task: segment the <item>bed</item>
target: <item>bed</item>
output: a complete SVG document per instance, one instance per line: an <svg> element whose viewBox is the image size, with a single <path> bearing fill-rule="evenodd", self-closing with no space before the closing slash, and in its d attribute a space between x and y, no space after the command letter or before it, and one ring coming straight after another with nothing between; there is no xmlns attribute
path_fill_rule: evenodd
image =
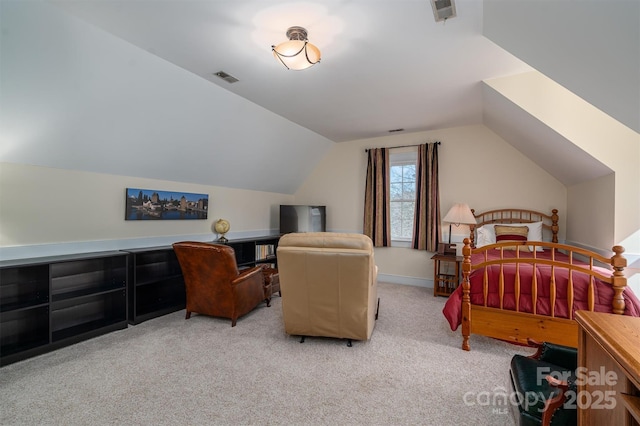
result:
<svg viewBox="0 0 640 426"><path fill-rule="evenodd" d="M623 255L624 249L619 246L613 247L611 256L606 256L581 248L558 243L558 212L555 208L550 214L520 209L502 209L475 214L477 225L471 227L470 237L464 240L462 269L463 273L462 283L450 296L442 310L453 331L462 326L462 349L470 350L469 338L473 333L520 344L527 344L528 340L545 341L573 347L578 346L578 326L574 319L575 310L584 310L640 316L640 301L627 286L624 272L627 262Z"/></svg>

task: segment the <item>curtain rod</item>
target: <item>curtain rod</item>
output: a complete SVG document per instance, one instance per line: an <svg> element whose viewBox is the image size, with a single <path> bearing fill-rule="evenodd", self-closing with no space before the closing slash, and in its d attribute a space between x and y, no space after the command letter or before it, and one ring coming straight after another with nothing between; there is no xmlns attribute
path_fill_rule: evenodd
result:
<svg viewBox="0 0 640 426"><path fill-rule="evenodd" d="M419 146L425 144L415 144L413 145L406 145L390 147L385 147L388 149L402 148L409 147ZM436 143L437 145L441 145L441 141L437 141L433 143ZM372 148L368 148L364 151L367 152L371 149L374 149Z"/></svg>

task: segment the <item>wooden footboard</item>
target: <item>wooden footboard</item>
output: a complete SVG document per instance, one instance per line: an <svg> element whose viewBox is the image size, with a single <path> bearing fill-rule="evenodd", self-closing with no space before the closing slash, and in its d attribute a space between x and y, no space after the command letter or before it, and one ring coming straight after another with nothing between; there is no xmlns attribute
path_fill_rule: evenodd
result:
<svg viewBox="0 0 640 426"><path fill-rule="evenodd" d="M528 339L550 342L577 347L578 329L573 317L575 299L574 276L580 275L582 282L588 279L586 310L595 310L595 285L606 285L612 288L611 312L623 315L625 308L623 293L626 283L624 272L627 262L622 255L624 249L620 246L613 247L614 254L609 258L587 250L562 244L530 241L501 243L473 250L470 239L465 239L463 251L462 312L462 349L470 350L469 338L472 333L526 345ZM535 272L531 277L530 293L532 312L523 312L519 304L522 294L520 270L527 268L531 270L541 266L550 270L549 283L538 283ZM554 309L559 300L556 279L561 273L568 277L566 294L563 290L567 318L559 317ZM475 270L483 274L482 280L483 304L472 305L470 275ZM505 309L505 271L507 263L511 270L516 269L511 290L516 309ZM490 265L498 270L497 289L497 303L488 304L489 282L487 270ZM536 310L539 303L538 288L540 284L547 286L548 311L542 315ZM541 247L551 255L544 258L537 254L536 247ZM479 261L477 253L472 265L472 252L484 254L484 261ZM505 257L504 253L515 246L516 250L509 250L512 257ZM598 267L598 263L609 267L610 271ZM556 259L555 253L563 253L562 259ZM521 249L529 254L520 256ZM500 254L496 260L496 253Z"/></svg>
<svg viewBox="0 0 640 426"><path fill-rule="evenodd" d="M481 335L524 345L528 343L529 338L540 342L546 341L573 347L578 347L578 324L572 320L497 309L471 305L473 322L469 321L470 334ZM466 341L466 350L469 350L468 335ZM464 321L463 323L463 337L464 335ZM463 349L465 344L463 341Z"/></svg>

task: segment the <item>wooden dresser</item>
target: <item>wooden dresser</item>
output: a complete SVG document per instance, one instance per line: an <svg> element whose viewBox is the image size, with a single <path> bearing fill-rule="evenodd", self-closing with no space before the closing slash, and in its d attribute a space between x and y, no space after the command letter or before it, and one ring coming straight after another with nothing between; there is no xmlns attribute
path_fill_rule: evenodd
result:
<svg viewBox="0 0 640 426"><path fill-rule="evenodd" d="M628 316L584 311L578 311L575 318L579 325L578 366L587 368L578 377L578 390L575 403L578 407L578 425L640 425L640 319Z"/></svg>

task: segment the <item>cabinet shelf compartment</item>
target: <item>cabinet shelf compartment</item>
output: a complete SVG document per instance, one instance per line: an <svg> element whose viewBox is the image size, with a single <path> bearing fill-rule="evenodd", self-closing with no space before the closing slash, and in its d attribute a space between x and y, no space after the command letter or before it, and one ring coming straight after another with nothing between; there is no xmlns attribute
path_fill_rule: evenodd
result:
<svg viewBox="0 0 640 426"><path fill-rule="evenodd" d="M137 253L134 260L135 276L136 285L142 285L166 279L168 277L182 276L182 272L177 258L172 248L160 250L155 250L143 253Z"/></svg>
<svg viewBox="0 0 640 426"><path fill-rule="evenodd" d="M52 327L52 341L56 342L70 337L74 337L92 331L98 331L118 324L122 328L126 328L126 289L109 292L52 303L51 321Z"/></svg>
<svg viewBox="0 0 640 426"><path fill-rule="evenodd" d="M129 306L135 309L136 316L132 319L134 323L139 323L148 319L179 310L184 309L186 305L186 297L183 278L180 276L157 282L152 285L136 286L136 296L134 302L135 306Z"/></svg>
<svg viewBox="0 0 640 426"><path fill-rule="evenodd" d="M107 251L0 261L0 365L6 365L127 326L127 254L120 251Z"/></svg>
<svg viewBox="0 0 640 426"><path fill-rule="evenodd" d="M49 309L48 305L38 307L7 312L0 314L0 329L2 329L2 333L0 337L0 356L4 359L12 355L45 345L49 343Z"/></svg>
<svg viewBox="0 0 640 426"><path fill-rule="evenodd" d="M88 259L51 264L52 297L54 302L85 295L95 293L126 287L126 257L123 256L92 259Z"/></svg>
<svg viewBox="0 0 640 426"><path fill-rule="evenodd" d="M274 255L270 255L265 257L257 259L256 262L265 262L274 261L276 260L276 256Z"/></svg>
<svg viewBox="0 0 640 426"><path fill-rule="evenodd" d="M276 243L260 243L256 244L255 253L256 262L264 262L270 260L274 260L276 257L275 249L276 250Z"/></svg>
<svg viewBox="0 0 640 426"><path fill-rule="evenodd" d="M444 280L450 280L454 281L457 280L456 276L452 274L449 274L439 273L438 276L439 279Z"/></svg>
<svg viewBox="0 0 640 426"><path fill-rule="evenodd" d="M149 319L182 309L184 310L186 297L181 267L172 246L157 247L126 250L129 254L129 284L128 321L132 324L138 324Z"/></svg>
<svg viewBox="0 0 640 426"><path fill-rule="evenodd" d="M243 268L256 266L258 264L266 263L277 264L276 251L280 236L266 236L268 237L248 238L229 241L225 244L232 247L235 253L236 261L239 267Z"/></svg>
<svg viewBox="0 0 640 426"><path fill-rule="evenodd" d="M438 274L436 282L437 290L438 291L445 294L451 294L457 288L458 284L458 280L455 275L445 274Z"/></svg>
<svg viewBox="0 0 640 426"><path fill-rule="evenodd" d="M181 274L169 275L168 275L162 278L158 278L150 280L147 280L137 281L136 284L137 287L152 285L157 285L159 282L177 280L182 280L182 274L180 273Z"/></svg>
<svg viewBox="0 0 640 426"><path fill-rule="evenodd" d="M92 288L85 288L72 291L67 291L59 294L53 293L52 296L52 302L59 302L71 299L81 298L87 296L106 293L116 290L123 289L125 288L124 283L122 284L117 284L109 286L104 285L100 285L99 290Z"/></svg>
<svg viewBox="0 0 640 426"><path fill-rule="evenodd" d="M621 394L621 399L625 407L628 412L634 419L636 423L640 424L640 397L626 394Z"/></svg>
<svg viewBox="0 0 640 426"><path fill-rule="evenodd" d="M241 242L233 243L231 242L227 244L234 249L236 260L238 266L251 265L255 262L255 243L251 242Z"/></svg>
<svg viewBox="0 0 640 426"><path fill-rule="evenodd" d="M31 266L9 268L0 270L0 312L4 312L8 311L46 303L49 301L49 272L48 265L37 265Z"/></svg>

